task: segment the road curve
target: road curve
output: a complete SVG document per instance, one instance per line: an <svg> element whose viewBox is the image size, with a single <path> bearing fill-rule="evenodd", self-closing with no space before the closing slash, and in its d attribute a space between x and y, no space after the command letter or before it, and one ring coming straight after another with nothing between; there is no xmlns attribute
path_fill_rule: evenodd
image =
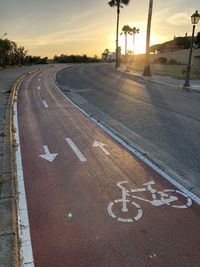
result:
<svg viewBox="0 0 200 267"><path fill-rule="evenodd" d="M200 108L199 104L200 98L200 94L193 94L185 92L183 90L149 82L125 73L116 72L110 64L83 64L81 65L74 65L58 72L57 77L58 84L65 94L90 114L95 116L99 120L103 121L117 132L126 137L143 150L154 160L156 159L158 163L178 174L183 180L190 182L190 188L200 188L200 182L199 178L200 168L200 144L199 140L200 132Z"/></svg>
<svg viewBox="0 0 200 267"><path fill-rule="evenodd" d="M18 117L22 158L32 243L35 267L117 267L198 267L200 260L199 252L200 244L200 209L195 203L167 182L159 175L127 151L101 130L70 103L55 87L52 78L57 69L57 67L35 73L26 79L21 85L18 97Z"/></svg>

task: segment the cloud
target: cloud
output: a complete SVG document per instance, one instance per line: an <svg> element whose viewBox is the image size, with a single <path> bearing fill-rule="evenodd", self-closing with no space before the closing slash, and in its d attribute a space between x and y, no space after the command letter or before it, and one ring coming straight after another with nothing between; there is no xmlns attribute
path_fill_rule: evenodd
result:
<svg viewBox="0 0 200 267"><path fill-rule="evenodd" d="M169 17L168 17L166 21L171 25L175 26L179 26L188 25L189 23L190 15L188 13L184 12L182 13L178 13L173 15Z"/></svg>

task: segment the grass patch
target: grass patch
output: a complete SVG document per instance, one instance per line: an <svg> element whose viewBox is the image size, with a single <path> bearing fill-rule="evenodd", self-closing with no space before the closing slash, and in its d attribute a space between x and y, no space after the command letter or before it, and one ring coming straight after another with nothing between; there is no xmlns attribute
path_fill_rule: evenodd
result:
<svg viewBox="0 0 200 267"><path fill-rule="evenodd" d="M163 76L167 76L177 78L185 78L185 75L186 65L179 65L181 64L176 65L172 64L173 65L167 64L151 64L151 68L152 72L154 75ZM130 65L131 70L138 72L143 72L144 68L144 64L140 63L135 63ZM190 77L193 78L200 78L200 72L197 68L199 67L197 66L192 66L191 70L191 74Z"/></svg>

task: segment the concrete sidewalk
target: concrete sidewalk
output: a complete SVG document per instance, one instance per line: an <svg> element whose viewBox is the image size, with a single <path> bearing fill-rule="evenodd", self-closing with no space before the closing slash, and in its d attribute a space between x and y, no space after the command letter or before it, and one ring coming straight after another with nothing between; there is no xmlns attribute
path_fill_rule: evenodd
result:
<svg viewBox="0 0 200 267"><path fill-rule="evenodd" d="M122 72L125 72L135 76L142 79L150 82L159 84L171 87L177 87L181 89L183 89L184 79L178 79L171 77L167 76L163 76L153 75L150 77L145 77L142 75L142 71L136 71L132 69L131 68L128 72L127 69L128 68L124 65L122 65L118 70ZM195 93L200 93L200 79L191 79L190 82L190 86L191 87L187 88L187 91Z"/></svg>
<svg viewBox="0 0 200 267"><path fill-rule="evenodd" d="M17 196L16 189L15 172L13 166L13 160L12 151L13 147L11 135L14 130L12 126L12 114L11 110L12 102L13 89L13 85L23 74L38 70L47 66L26 66L22 67L5 69L6 70L0 70L0 267L14 267L19 266L19 256L17 226L17 211L16 207Z"/></svg>

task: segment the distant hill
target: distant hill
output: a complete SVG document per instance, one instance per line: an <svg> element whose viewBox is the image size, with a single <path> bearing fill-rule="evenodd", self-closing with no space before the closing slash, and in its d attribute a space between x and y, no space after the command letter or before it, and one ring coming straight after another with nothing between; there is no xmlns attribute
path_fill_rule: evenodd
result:
<svg viewBox="0 0 200 267"><path fill-rule="evenodd" d="M174 39L161 44L157 44L150 47L150 52L155 54L160 53L170 52L184 49L188 49L190 48L191 36L187 36L187 34L183 37L174 37ZM195 43L198 38L199 37L195 37ZM197 36L200 34L199 32ZM198 44L197 45L198 47Z"/></svg>

